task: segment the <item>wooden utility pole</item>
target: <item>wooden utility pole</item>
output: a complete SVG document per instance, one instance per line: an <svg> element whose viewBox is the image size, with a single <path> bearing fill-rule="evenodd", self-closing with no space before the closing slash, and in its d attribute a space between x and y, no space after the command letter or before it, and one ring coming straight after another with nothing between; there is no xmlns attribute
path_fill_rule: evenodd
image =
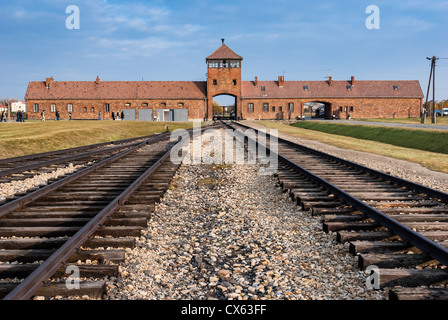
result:
<svg viewBox="0 0 448 320"><path fill-rule="evenodd" d="M431 84L431 79L432 77L433 93L432 108L431 117L431 121L432 123L436 123L436 113L435 92L435 68L437 57L433 56L432 58L427 57L428 60L431 60L431 68L430 73L426 98L425 108L428 108L428 102L429 92ZM421 123L424 123L426 115L426 113L422 108Z"/></svg>

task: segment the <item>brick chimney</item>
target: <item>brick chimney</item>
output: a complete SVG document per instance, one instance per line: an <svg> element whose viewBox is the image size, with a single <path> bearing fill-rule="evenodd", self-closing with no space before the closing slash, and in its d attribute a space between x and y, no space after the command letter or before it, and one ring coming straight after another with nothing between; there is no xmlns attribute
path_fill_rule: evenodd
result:
<svg viewBox="0 0 448 320"><path fill-rule="evenodd" d="M278 83L279 87L283 87L284 85L284 76L279 76L278 79Z"/></svg>
<svg viewBox="0 0 448 320"><path fill-rule="evenodd" d="M54 80L52 76L51 78L46 78L46 88L49 89Z"/></svg>
<svg viewBox="0 0 448 320"><path fill-rule="evenodd" d="M331 87L332 85L332 76L329 76L328 79L328 83Z"/></svg>
<svg viewBox="0 0 448 320"><path fill-rule="evenodd" d="M353 76L351 76L351 85L354 86L355 84L355 77Z"/></svg>
<svg viewBox="0 0 448 320"><path fill-rule="evenodd" d="M254 86L257 86L258 84L258 78L259 77L255 76Z"/></svg>
<svg viewBox="0 0 448 320"><path fill-rule="evenodd" d="M99 84L100 80L98 75L95 81L96 84Z"/></svg>

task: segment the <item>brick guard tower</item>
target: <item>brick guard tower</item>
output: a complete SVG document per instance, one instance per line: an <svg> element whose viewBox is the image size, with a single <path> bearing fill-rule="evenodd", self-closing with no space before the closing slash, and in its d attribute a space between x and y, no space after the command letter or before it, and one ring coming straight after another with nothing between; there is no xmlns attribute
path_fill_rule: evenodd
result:
<svg viewBox="0 0 448 320"><path fill-rule="evenodd" d="M222 45L214 52L206 58L207 68L207 112L206 119L213 119L213 97L220 95L230 95L235 97L235 118L242 118L242 108L241 103L242 99L241 70L241 63L243 58L231 50L228 46L224 44L224 39L222 39Z"/></svg>

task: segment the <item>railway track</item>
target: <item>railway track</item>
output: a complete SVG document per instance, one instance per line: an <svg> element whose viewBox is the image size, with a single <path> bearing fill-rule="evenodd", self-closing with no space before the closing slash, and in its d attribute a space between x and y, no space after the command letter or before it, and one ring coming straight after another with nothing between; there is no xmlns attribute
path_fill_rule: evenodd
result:
<svg viewBox="0 0 448 320"><path fill-rule="evenodd" d="M349 251L358 257L359 267L363 270L375 268L373 275L377 288L388 290L390 300L425 299L448 299L448 269L448 194L408 181L302 146L284 139L278 138L278 152L279 166L277 174L279 182L285 192L289 192L293 200L305 210L314 215L322 217L323 229L327 232L335 232L338 242L349 243ZM229 126L235 128L254 129L239 123Z"/></svg>
<svg viewBox="0 0 448 320"><path fill-rule="evenodd" d="M95 162L105 158L125 149L135 146L140 142L158 136L156 135L145 136L90 145L47 152L28 155L4 159L0 159L0 183L7 183L13 181L23 180L32 177L40 173L46 173L51 172L70 163L74 165L85 164L91 162Z"/></svg>
<svg viewBox="0 0 448 320"><path fill-rule="evenodd" d="M0 206L0 297L7 300L29 299L38 296L50 297L59 296L87 296L100 299L105 289L105 277L118 277L119 263L125 261L125 250L134 246L135 237L140 236L141 230L145 228L154 206L169 186L169 182L179 166L168 161L171 149L178 141L171 143L169 133L142 138L137 142L126 143L112 154L76 172L6 203Z"/></svg>

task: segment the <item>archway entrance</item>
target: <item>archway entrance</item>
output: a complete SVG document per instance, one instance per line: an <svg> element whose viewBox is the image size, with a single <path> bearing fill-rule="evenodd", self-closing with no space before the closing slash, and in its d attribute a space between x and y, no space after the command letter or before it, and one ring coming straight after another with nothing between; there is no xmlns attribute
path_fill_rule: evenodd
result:
<svg viewBox="0 0 448 320"><path fill-rule="evenodd" d="M333 118L332 111L332 107L331 103L319 101L312 101L310 102L304 103L304 111L303 115L307 118L311 119L312 118L331 119Z"/></svg>
<svg viewBox="0 0 448 320"><path fill-rule="evenodd" d="M235 120L237 115L236 101L236 97L232 95L224 94L220 94L222 95L217 95L213 97L213 120Z"/></svg>

